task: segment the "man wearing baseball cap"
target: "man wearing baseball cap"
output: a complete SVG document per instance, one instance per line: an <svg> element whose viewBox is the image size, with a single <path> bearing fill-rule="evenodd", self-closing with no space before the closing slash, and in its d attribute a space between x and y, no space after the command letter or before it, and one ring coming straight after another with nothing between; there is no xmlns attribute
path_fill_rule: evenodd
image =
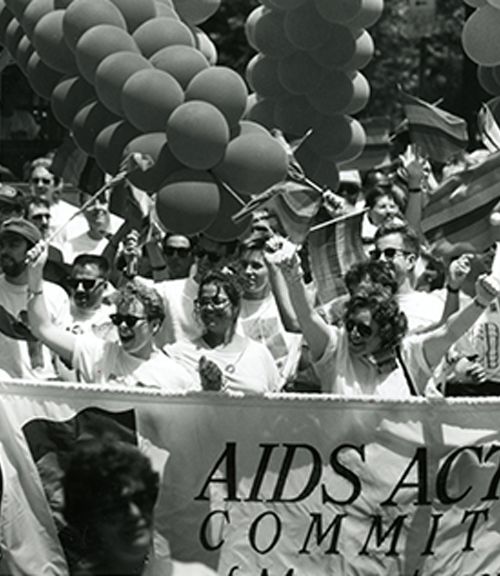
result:
<svg viewBox="0 0 500 576"><path fill-rule="evenodd" d="M26 254L41 238L40 232L36 226L23 218L14 217L4 221L0 226L0 266L3 272L0 276L0 367L15 378L43 380L56 378L51 355L48 349L33 337L27 324L27 304L29 299ZM44 293L51 316L54 322L60 325L67 325L69 321L69 301L66 292L58 286L49 282L44 282Z"/></svg>

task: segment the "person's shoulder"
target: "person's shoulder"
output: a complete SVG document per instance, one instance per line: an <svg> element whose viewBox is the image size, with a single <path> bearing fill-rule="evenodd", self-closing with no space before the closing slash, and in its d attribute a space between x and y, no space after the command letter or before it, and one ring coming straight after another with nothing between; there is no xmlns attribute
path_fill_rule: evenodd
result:
<svg viewBox="0 0 500 576"><path fill-rule="evenodd" d="M43 284L43 288L44 292L49 298L52 297L56 299L61 299L65 300L68 299L68 295L66 291L59 285L49 281L44 280Z"/></svg>

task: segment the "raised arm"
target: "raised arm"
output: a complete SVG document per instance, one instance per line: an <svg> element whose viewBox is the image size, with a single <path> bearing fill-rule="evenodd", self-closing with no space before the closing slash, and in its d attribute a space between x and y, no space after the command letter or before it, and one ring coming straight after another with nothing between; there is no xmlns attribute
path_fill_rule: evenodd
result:
<svg viewBox="0 0 500 576"><path fill-rule="evenodd" d="M269 249L266 257L281 270L289 293L291 303L295 312L300 328L309 347L313 360L317 360L323 355L331 337L330 330L327 324L313 308L309 300L305 285L303 281L303 274L297 252L297 246L284 239L279 239L277 246L274 238L268 243Z"/></svg>
<svg viewBox="0 0 500 576"><path fill-rule="evenodd" d="M71 362L75 345L75 335L53 323L47 308L43 292L43 280L42 275L48 252L48 248L45 242L41 241L33 248L28 253L28 317L30 328L34 335L65 361Z"/></svg>
<svg viewBox="0 0 500 576"><path fill-rule="evenodd" d="M497 279L490 275L488 276L480 276L476 282L476 293L475 297L471 303L451 316L445 323L426 335L423 345L424 354L431 368L434 368L440 361L449 349L478 319L493 299L497 297L500 292L500 284Z"/></svg>

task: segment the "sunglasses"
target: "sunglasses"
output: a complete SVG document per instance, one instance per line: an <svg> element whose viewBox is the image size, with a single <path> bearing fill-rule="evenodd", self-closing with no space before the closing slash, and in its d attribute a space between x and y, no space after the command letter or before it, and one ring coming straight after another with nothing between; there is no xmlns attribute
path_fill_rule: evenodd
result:
<svg viewBox="0 0 500 576"><path fill-rule="evenodd" d="M32 220L37 221L44 220L48 220L51 218L51 214L49 213L39 213L41 214L36 214L31 217Z"/></svg>
<svg viewBox="0 0 500 576"><path fill-rule="evenodd" d="M365 324L349 319L345 324L346 330L350 333L356 328L359 335L364 339L368 339L373 335L373 331L371 327Z"/></svg>
<svg viewBox="0 0 500 576"><path fill-rule="evenodd" d="M399 254L407 255L411 253L410 252L395 248L386 248L382 250L375 249L370 252L370 255L373 260L378 260L381 258L382 254L386 260L393 260L399 252Z"/></svg>
<svg viewBox="0 0 500 576"><path fill-rule="evenodd" d="M71 289L76 290L81 283L85 291L90 291L94 290L98 286L105 282L103 279L83 279L71 278L66 282Z"/></svg>
<svg viewBox="0 0 500 576"><path fill-rule="evenodd" d="M166 256L172 256L176 253L179 258L184 258L188 257L191 253L191 249L187 248L179 247L180 248L172 247L165 247L164 252Z"/></svg>
<svg viewBox="0 0 500 576"><path fill-rule="evenodd" d="M35 177L31 179L31 182L35 184L39 183L47 185L49 185L53 183L53 180L49 178L41 178Z"/></svg>
<svg viewBox="0 0 500 576"><path fill-rule="evenodd" d="M196 252L197 257L200 258L207 257L210 262L214 264L218 262L222 259L223 256L219 254L214 252L210 252L202 249L198 249Z"/></svg>
<svg viewBox="0 0 500 576"><path fill-rule="evenodd" d="M195 302L195 306L200 309L203 308L211 307L215 310L223 310L229 303L230 305L230 300L228 299L215 300L211 299L196 299Z"/></svg>
<svg viewBox="0 0 500 576"><path fill-rule="evenodd" d="M135 327L137 323L141 320L146 320L147 318L142 316L142 317L126 314L114 313L109 316L111 321L115 326L119 327L124 322L128 328L131 329Z"/></svg>

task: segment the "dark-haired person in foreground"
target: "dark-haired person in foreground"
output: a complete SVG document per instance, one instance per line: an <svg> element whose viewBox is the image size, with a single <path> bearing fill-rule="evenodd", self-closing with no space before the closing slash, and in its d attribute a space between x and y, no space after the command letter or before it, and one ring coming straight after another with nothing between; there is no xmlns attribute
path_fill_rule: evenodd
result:
<svg viewBox="0 0 500 576"><path fill-rule="evenodd" d="M66 363L79 371L83 381L90 383L117 383L130 386L139 385L158 388L171 392L179 392L196 388L196 384L185 369L167 356L154 345L154 338L165 316L162 301L157 291L138 282L129 282L119 289L116 296L114 313L110 315L110 319L117 328L119 341L104 341L93 334L85 334L75 335L53 324L47 312L42 275L43 268L47 254L46 243L40 242L28 253L28 283L31 296L28 303L28 315L34 334Z"/></svg>
<svg viewBox="0 0 500 576"><path fill-rule="evenodd" d="M68 554L71 576L119 575L124 576L216 576L215 572L203 564L179 562L171 559L168 544L154 529L154 508L159 490L159 475L153 469L149 460L136 446L111 438L101 440L89 440L79 443L72 454L63 480L64 502L64 515L68 525L66 533L73 543Z"/></svg>
<svg viewBox="0 0 500 576"><path fill-rule="evenodd" d="M424 334L406 337L407 321L396 300L383 288L376 286L357 291L347 303L343 328L329 326L312 307L306 295L299 259L294 245L281 239L281 246L272 246L276 251L269 256L281 269L285 277L292 302L305 339L309 345L311 356L320 377L323 391L345 395L373 395L397 398L424 393L428 381L433 371L451 346L475 323L489 304L500 293L500 283L492 276L481 276L476 283L476 296L470 304L454 314L442 325Z"/></svg>

